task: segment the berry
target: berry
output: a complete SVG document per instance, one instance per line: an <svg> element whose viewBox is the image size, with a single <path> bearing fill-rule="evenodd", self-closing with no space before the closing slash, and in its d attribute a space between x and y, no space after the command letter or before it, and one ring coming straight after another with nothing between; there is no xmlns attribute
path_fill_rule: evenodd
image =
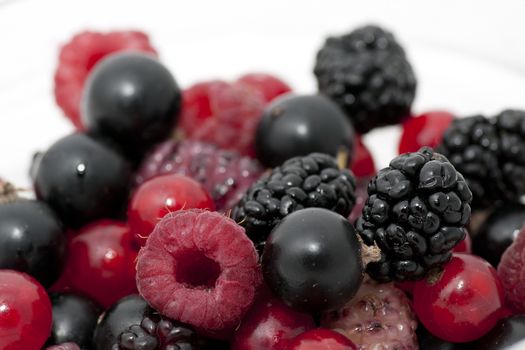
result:
<svg viewBox="0 0 525 350"><path fill-rule="evenodd" d="M44 288L34 279L28 275L12 270L0 270L0 349L5 350L27 350L40 349L43 345L48 337L52 322L52 314L51 303Z"/></svg>
<svg viewBox="0 0 525 350"><path fill-rule="evenodd" d="M420 321L430 333L446 341L460 343L472 341L481 337L491 330L503 314L504 296L504 290L495 270L489 263L478 257L467 254L455 253L450 261L445 267L439 280L432 284L422 281L416 282L413 293L413 303L414 309Z"/></svg>
<svg viewBox="0 0 525 350"><path fill-rule="evenodd" d="M46 345L56 345L69 342L76 343L79 347L91 349L93 333L99 316L102 312L99 306L89 299L78 295L67 293L53 293L50 295L52 304L53 322L50 336Z"/></svg>
<svg viewBox="0 0 525 350"><path fill-rule="evenodd" d="M408 118L403 124L403 129L398 148L399 154L413 152L417 152L420 148L425 146L435 148L441 143L443 135L446 130L455 118L451 113L444 111L430 111L415 117Z"/></svg>
<svg viewBox="0 0 525 350"><path fill-rule="evenodd" d="M255 131L265 104L265 97L256 89L243 83L228 83L220 81L210 81L196 84L183 92L183 110L179 127L187 138L198 140L213 144L223 149L235 150L243 155L254 155L254 147Z"/></svg>
<svg viewBox="0 0 525 350"><path fill-rule="evenodd" d="M415 96L416 80L412 68L405 55L403 50L390 33L376 26L365 26L343 36L328 38L317 55L314 72L317 78L319 91L332 99L345 111L347 116L352 122L357 132L365 133L376 127L399 123L410 114L410 108Z"/></svg>
<svg viewBox="0 0 525 350"><path fill-rule="evenodd" d="M320 328L308 331L301 334L292 340L286 350L356 350L358 349L349 339L337 332L326 329Z"/></svg>
<svg viewBox="0 0 525 350"><path fill-rule="evenodd" d="M132 237L127 226L122 222L107 220L100 220L84 227L76 233L69 243L67 266L66 270L67 278L73 290L91 298L103 306L108 307L121 298L136 292L135 279L135 266L137 253L132 244Z"/></svg>
<svg viewBox="0 0 525 350"><path fill-rule="evenodd" d="M37 198L47 203L67 226L77 228L87 223L100 218L119 216L127 200L129 183L131 174L129 165L120 155L86 135L81 133L76 133L60 139L47 150L41 159L33 181Z"/></svg>
<svg viewBox="0 0 525 350"><path fill-rule="evenodd" d="M465 236L464 226L469 220L471 212L470 203L472 195L463 178L446 158L428 148L423 148L418 152L401 155L392 160L389 167L382 169L368 185L369 197L366 202L362 215L358 220L356 227L366 245L377 244L383 253L380 261L368 264L367 271L377 281L389 281L418 280L423 278L431 272L438 272L451 258L452 250Z"/></svg>
<svg viewBox="0 0 525 350"><path fill-rule="evenodd" d="M478 208L485 208L493 206L496 201L519 201L519 198L525 194L525 152L525 128L521 128L525 123L525 112L516 110L505 110L498 115L489 119L482 116L476 116L454 120L443 136L442 144L438 147L438 151L446 156L451 162L464 176L473 194L473 207Z"/></svg>
<svg viewBox="0 0 525 350"><path fill-rule="evenodd" d="M525 230L522 228L514 241L505 251L497 268L498 270L498 274L504 286L508 303L511 308L518 313L525 313L525 246Z"/></svg>
<svg viewBox="0 0 525 350"><path fill-rule="evenodd" d="M356 183L355 198L356 196L355 204L348 218L349 221L354 225L359 217L361 216L363 208L365 207L365 204L368 197L368 191L367 193L368 184L372 178L370 177L363 178L356 178Z"/></svg>
<svg viewBox="0 0 525 350"><path fill-rule="evenodd" d="M312 316L295 311L283 303L280 299L270 296L265 295L258 298L254 305L243 319L242 323L235 333L232 342L231 350L286 350L287 346L291 339L308 330L315 328L315 323Z"/></svg>
<svg viewBox="0 0 525 350"><path fill-rule="evenodd" d="M167 214L171 212L183 209L193 209L191 208L214 210L214 204L211 198L207 192L199 183L188 177L175 174L169 174L156 177L146 182L139 187L134 194L130 202L128 209L128 223L131 233L134 234L137 241L142 247L145 243L147 238L153 230L158 221Z"/></svg>
<svg viewBox="0 0 525 350"><path fill-rule="evenodd" d="M265 280L272 291L294 309L314 314L339 308L352 298L359 288L363 277L363 264L360 244L353 226L343 216L325 209L317 208L308 208L293 213L284 218L274 229L267 240L262 258L262 267Z"/></svg>
<svg viewBox="0 0 525 350"><path fill-rule="evenodd" d="M465 234L465 238L461 241L454 247L452 251L456 253L464 253L471 254L472 252L472 240L469 233L468 232Z"/></svg>
<svg viewBox="0 0 525 350"><path fill-rule="evenodd" d="M497 267L504 252L513 242L525 222L525 204L508 202L498 206L486 219L473 239L473 253L483 258L489 262L495 267Z"/></svg>
<svg viewBox="0 0 525 350"><path fill-rule="evenodd" d="M343 307L324 315L321 322L321 326L340 331L351 340L360 349L382 349L386 350L407 349L418 350L417 339L415 331L418 325L416 318L411 308L410 301L403 292L392 284L378 284L366 278L356 295Z"/></svg>
<svg viewBox="0 0 525 350"><path fill-rule="evenodd" d="M252 304L257 289L261 281L261 277L257 254L253 245L245 235L243 229L232 220L216 212L193 209L173 212L167 215L159 222L150 236L144 248L140 251L137 266L137 285L141 294L155 309L162 310L164 315L178 321L186 323L217 336L229 334L239 323L242 317Z"/></svg>
<svg viewBox="0 0 525 350"><path fill-rule="evenodd" d="M96 63L104 57L112 53L120 51L138 51L156 55L156 51L151 45L147 35L138 31L117 31L105 33L86 31L77 34L67 43L60 49L59 61L54 78L54 90L56 102L66 115L73 123L77 129L83 129L82 122L80 116L80 104L84 83L89 73Z"/></svg>
<svg viewBox="0 0 525 350"><path fill-rule="evenodd" d="M513 345L525 339L525 315L514 315L516 316L509 317L502 320L487 334L475 342L471 346L472 350L499 350L508 349Z"/></svg>
<svg viewBox="0 0 525 350"><path fill-rule="evenodd" d="M58 345L54 345L46 348L45 350L81 350L78 345L74 343L68 342L69 343L65 343Z"/></svg>
<svg viewBox="0 0 525 350"><path fill-rule="evenodd" d="M101 61L94 69L88 78L82 99L82 116L85 127L91 133L114 141L119 144L126 154L133 159L141 156L150 147L168 137L177 120L181 105L181 92L175 80L167 68L152 56L138 53L118 53L110 56Z"/></svg>
<svg viewBox="0 0 525 350"><path fill-rule="evenodd" d="M417 329L417 334L419 346L420 350L465 350L465 345L467 344L462 344L452 343L442 340L436 337L430 333L420 324ZM471 350L468 346L467 349Z"/></svg>
<svg viewBox="0 0 525 350"><path fill-rule="evenodd" d="M155 176L166 174L180 174L188 176L201 183L213 198L217 210L226 210L235 206L249 186L258 179L264 170L257 161L247 157L243 157L233 151L222 150L212 145L198 141L186 140L179 143L172 140L167 140L156 147L152 153L144 160L136 178L136 183L140 184Z"/></svg>
<svg viewBox="0 0 525 350"><path fill-rule="evenodd" d="M0 269L11 269L28 273L38 280L43 286L48 287L57 280L61 273L64 265L65 257L66 237L61 223L49 207L41 201L20 199L0 205Z"/></svg>
<svg viewBox="0 0 525 350"><path fill-rule="evenodd" d="M324 154L314 153L307 156L290 159L280 166L275 168L267 175L262 177L250 187L232 212L232 218L246 228L247 235L258 245L264 242L273 228L285 217L295 211L310 207L319 207L328 209L347 217L355 202L355 178L349 169L340 170L334 158Z"/></svg>
<svg viewBox="0 0 525 350"><path fill-rule="evenodd" d="M320 95L304 95L300 96L286 95L276 100L266 107L256 131L256 151L257 157L265 166L272 167L278 166L288 159L293 157L307 155L314 152L325 153L335 157L339 151L346 151L348 155L352 155L354 144L354 132L352 126L338 106L327 98Z"/></svg>
<svg viewBox="0 0 525 350"><path fill-rule="evenodd" d="M269 102L281 95L289 92L293 89L280 79L274 76L269 74L259 73L252 73L250 74L246 74L239 78L237 82L247 85L259 91L264 97L266 102Z"/></svg>
<svg viewBox="0 0 525 350"><path fill-rule="evenodd" d="M352 158L351 169L357 178L368 177L374 176L377 173L374 160L369 150L363 142L362 138L358 136L356 139L356 144Z"/></svg>

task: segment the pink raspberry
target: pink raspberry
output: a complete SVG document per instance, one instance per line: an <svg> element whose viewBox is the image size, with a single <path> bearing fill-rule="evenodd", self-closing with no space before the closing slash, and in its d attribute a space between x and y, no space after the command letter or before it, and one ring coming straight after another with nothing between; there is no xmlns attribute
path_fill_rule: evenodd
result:
<svg viewBox="0 0 525 350"><path fill-rule="evenodd" d="M170 213L159 222L147 241L146 246L140 251L137 266L137 286L140 293L149 304L167 317L192 325L209 335L219 336L228 336L239 324L242 318L253 302L258 288L262 280L257 253L253 244L246 236L243 228L230 219L216 212L210 212L203 210L193 209Z"/></svg>
<svg viewBox="0 0 525 350"><path fill-rule="evenodd" d="M210 144L197 141L186 140L179 143L172 140L168 140L158 146L143 162L136 178L136 183L140 184L156 176L168 174L180 174L188 176L201 183L213 198L217 210L226 210L235 206L245 192L260 176L264 170L258 162L248 157L244 157L233 151L222 150Z"/></svg>
<svg viewBox="0 0 525 350"><path fill-rule="evenodd" d="M292 90L285 82L278 78L272 75L263 73L252 73L248 74L245 74L236 81L252 87L260 91L264 96L266 102L270 102L275 98Z"/></svg>
<svg viewBox="0 0 525 350"><path fill-rule="evenodd" d="M195 139L214 144L223 149L235 150L244 155L254 155L254 144L255 132L265 104L265 99L262 93L250 86L240 83L228 83L221 81L210 81L196 84L184 91L183 96L183 110L178 126L187 138Z"/></svg>
<svg viewBox="0 0 525 350"><path fill-rule="evenodd" d="M507 301L510 307L517 313L525 313L525 227L523 227L514 241L505 251L498 266L497 270L498 274L506 292Z"/></svg>
<svg viewBox="0 0 525 350"><path fill-rule="evenodd" d="M90 71L99 60L112 53L120 51L138 51L150 53L156 56L156 51L152 46L147 35L138 31L117 31L105 33L88 31L84 31L75 35L71 40L62 47L59 56L59 62L55 74L55 86L54 90L56 102L66 115L73 123L77 129L83 129L79 109L84 83Z"/></svg>

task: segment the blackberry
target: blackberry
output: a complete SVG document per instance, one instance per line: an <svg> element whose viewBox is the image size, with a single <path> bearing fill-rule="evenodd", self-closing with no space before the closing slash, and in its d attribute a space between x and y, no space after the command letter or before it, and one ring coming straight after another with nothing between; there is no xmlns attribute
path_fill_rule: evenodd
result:
<svg viewBox="0 0 525 350"><path fill-rule="evenodd" d="M525 193L525 112L516 110L506 110L491 119L480 115L455 120L444 134L442 144L436 149L446 156L450 161L464 176L473 194L473 208L480 209L489 207L498 201L518 201Z"/></svg>
<svg viewBox="0 0 525 350"><path fill-rule="evenodd" d="M355 202L355 190L356 184L354 176L349 169L339 169L335 159L328 155L320 153L313 153L309 155L291 158L278 167L274 168L269 174L264 176L251 186L232 212L232 218L240 224L245 227L247 235L257 244L264 242L275 225L292 212L309 207L317 207L329 209L346 217L350 214Z"/></svg>
<svg viewBox="0 0 525 350"><path fill-rule="evenodd" d="M358 133L365 133L376 127L387 125L396 124L409 115L411 106L415 96L416 86L416 77L402 47L396 41L391 33L375 26L365 26L343 36L328 38L317 55L314 73L317 78L319 91L334 100L346 113Z"/></svg>
<svg viewBox="0 0 525 350"><path fill-rule="evenodd" d="M361 216L356 223L357 230L366 245L376 245L382 250L380 261L368 264L367 271L374 279L384 282L392 280L400 281L422 279L431 271L439 271L444 264L449 261L452 255L452 248L465 238L464 225L469 221L471 210L470 205L472 194L462 176L446 158L428 148L422 148L419 152L402 154L392 160L389 167L381 169L368 185L369 197L366 202Z"/></svg>

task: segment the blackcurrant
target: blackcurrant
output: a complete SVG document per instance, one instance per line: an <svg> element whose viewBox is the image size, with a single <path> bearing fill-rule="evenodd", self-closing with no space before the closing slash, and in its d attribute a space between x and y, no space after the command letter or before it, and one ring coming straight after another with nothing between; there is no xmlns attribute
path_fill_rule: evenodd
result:
<svg viewBox="0 0 525 350"><path fill-rule="evenodd" d="M494 210L481 226L477 234L473 236L472 245L473 253L480 256L489 262L496 268L503 253L513 241L525 222L525 204L509 202L501 205Z"/></svg>
<svg viewBox="0 0 525 350"><path fill-rule="evenodd" d="M94 330L99 316L102 312L101 308L92 301L84 297L73 294L63 293L52 293L50 296L52 304L53 322L50 336L47 343L49 345L56 345L68 342L74 342L82 349L91 349Z"/></svg>
<svg viewBox="0 0 525 350"><path fill-rule="evenodd" d="M262 259L262 265L265 281L273 292L280 297L290 306L296 309L314 314L340 307L353 297L361 284L363 276L363 266L360 243L353 227L346 218L329 210L318 208L310 208L297 211L285 217L273 230L266 243Z"/></svg>
<svg viewBox="0 0 525 350"><path fill-rule="evenodd" d="M419 345L421 350L467 350L464 343L458 344L460 343L451 343L436 337L429 332L420 324L419 324L416 331Z"/></svg>
<svg viewBox="0 0 525 350"><path fill-rule="evenodd" d="M344 114L334 102L321 95L306 95L300 96L284 95L271 103L265 110L256 132L256 151L258 159L266 166L273 167L280 165L286 160L293 157L305 155L316 152L329 154L335 156L342 150L346 151L348 155L352 154L354 143L354 129Z"/></svg>
<svg viewBox="0 0 525 350"><path fill-rule="evenodd" d="M471 346L472 350L500 350L507 349L513 345L525 340L525 315L516 315L502 320L487 334L480 339L474 342ZM520 343L521 346L515 348L517 349L522 349L524 344Z"/></svg>
<svg viewBox="0 0 525 350"><path fill-rule="evenodd" d="M28 273L40 282L43 286L48 287L58 278L63 268L65 255L66 238L62 224L50 208L42 201L19 199L12 202L5 203L0 205L0 269L12 269Z"/></svg>
<svg viewBox="0 0 525 350"><path fill-rule="evenodd" d="M180 110L181 100L181 92L174 78L166 67L153 57L140 53L119 53L110 56L97 64L87 80L82 99L82 118L87 130L93 134L116 141L128 155L133 158L146 152L149 147L167 137L172 131Z"/></svg>
<svg viewBox="0 0 525 350"><path fill-rule="evenodd" d="M35 172L34 180L34 187L37 198L46 202L53 208L61 220L69 227L76 228L99 218L111 218L117 216L123 211L127 201L131 174L130 167L124 158L116 152L82 133L75 133L59 140L44 153Z"/></svg>

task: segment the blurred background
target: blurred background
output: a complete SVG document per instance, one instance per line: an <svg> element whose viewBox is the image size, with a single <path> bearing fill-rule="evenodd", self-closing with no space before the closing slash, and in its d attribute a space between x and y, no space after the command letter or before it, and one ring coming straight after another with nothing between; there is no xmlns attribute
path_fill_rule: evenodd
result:
<svg viewBox="0 0 525 350"><path fill-rule="evenodd" d="M298 92L314 92L316 88L312 69L316 52L328 34L341 34L363 24L377 23L391 30L405 46L419 81L414 112L442 108L459 114L494 113L508 107L525 108L525 50L522 17L525 12L525 0L490 1L470 0L411 1L407 0L338 1L334 0L312 1L286 0L244 1L228 0L214 1L194 0L190 1L58 0L0 0L0 40L2 53L0 59L0 175L23 186L29 184L28 173L31 156L34 151L47 148L53 140L72 131L72 127L55 103L53 93L53 77L60 45L82 30L138 29L148 33L162 60L172 71L181 86L185 87L197 81L215 78L234 78L246 72L259 71L275 73L284 79ZM364 140L374 154L379 167L385 166L396 150L398 130L394 127L374 131Z"/></svg>

